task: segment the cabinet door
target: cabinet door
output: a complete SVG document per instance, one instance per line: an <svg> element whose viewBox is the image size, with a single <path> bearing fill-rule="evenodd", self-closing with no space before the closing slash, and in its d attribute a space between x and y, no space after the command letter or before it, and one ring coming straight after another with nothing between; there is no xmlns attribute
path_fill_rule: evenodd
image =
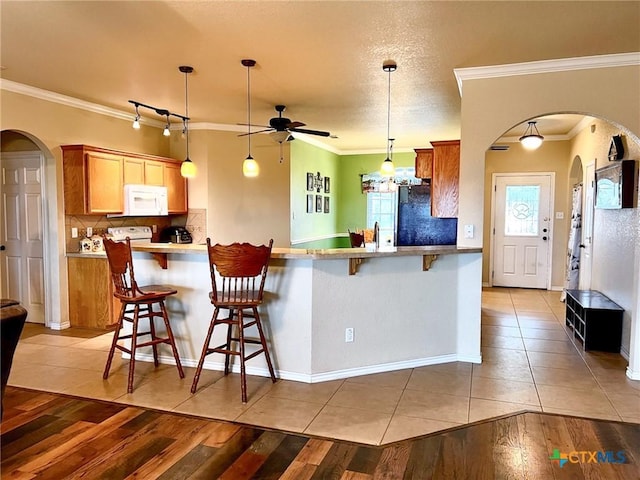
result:
<svg viewBox="0 0 640 480"><path fill-rule="evenodd" d="M164 165L164 184L167 188L168 200L168 214L180 214L187 213L188 204L187 203L187 182L185 178L180 175L180 163L166 162Z"/></svg>
<svg viewBox="0 0 640 480"><path fill-rule="evenodd" d="M144 184L149 185L164 186L164 162L145 160L144 165Z"/></svg>
<svg viewBox="0 0 640 480"><path fill-rule="evenodd" d="M431 188L431 209L433 217L448 218L454 218L458 216L459 174L460 140L448 141L431 142L433 146L433 162Z"/></svg>
<svg viewBox="0 0 640 480"><path fill-rule="evenodd" d="M88 258L68 257L69 320L72 327L79 327L105 329L117 322L117 317L121 303L113 297L113 286L109 270L107 258Z"/></svg>
<svg viewBox="0 0 640 480"><path fill-rule="evenodd" d="M429 148L430 149L415 149L416 156L415 159L415 177L422 179L430 179L432 176L432 169L433 149Z"/></svg>
<svg viewBox="0 0 640 480"><path fill-rule="evenodd" d="M144 160L136 158L125 157L123 162L124 168L124 184L145 184L145 169Z"/></svg>
<svg viewBox="0 0 640 480"><path fill-rule="evenodd" d="M88 196L87 213L93 214L98 213L121 213L123 209L123 157L101 153L90 152L86 154L87 158L87 172Z"/></svg>

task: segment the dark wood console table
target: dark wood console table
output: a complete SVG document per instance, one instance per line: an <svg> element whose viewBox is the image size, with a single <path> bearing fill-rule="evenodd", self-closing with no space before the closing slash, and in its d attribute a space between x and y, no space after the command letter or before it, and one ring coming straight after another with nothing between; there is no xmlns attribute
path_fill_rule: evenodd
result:
<svg viewBox="0 0 640 480"><path fill-rule="evenodd" d="M600 292L593 290L566 290L566 325L574 331L574 335L583 345L584 350L594 350L619 353L621 344L623 309Z"/></svg>

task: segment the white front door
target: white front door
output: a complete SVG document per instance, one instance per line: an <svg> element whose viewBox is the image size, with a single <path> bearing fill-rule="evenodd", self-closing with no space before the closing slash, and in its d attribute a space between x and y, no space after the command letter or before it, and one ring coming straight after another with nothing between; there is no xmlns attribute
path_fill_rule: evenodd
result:
<svg viewBox="0 0 640 480"><path fill-rule="evenodd" d="M493 247L493 276L492 285L497 286L520 288L549 288L550 276L549 264L551 232L552 174L494 174L493 231L494 242Z"/></svg>
<svg viewBox="0 0 640 480"><path fill-rule="evenodd" d="M43 219L41 157L40 152L3 154L1 158L2 188L2 202L0 216L0 237L2 248L0 252L0 274L2 281L0 287L1 296L19 301L28 310L28 322L44 323L44 306Z"/></svg>
<svg viewBox="0 0 640 480"><path fill-rule="evenodd" d="M591 163L585 167L585 170L583 183L584 187L582 232L579 278L579 289L590 289L591 285L592 252L593 236L594 203L595 183L595 164Z"/></svg>

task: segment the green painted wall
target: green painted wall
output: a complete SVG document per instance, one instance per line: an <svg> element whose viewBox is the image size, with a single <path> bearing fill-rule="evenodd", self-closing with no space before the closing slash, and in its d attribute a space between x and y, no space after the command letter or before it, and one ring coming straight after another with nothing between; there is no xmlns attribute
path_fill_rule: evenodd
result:
<svg viewBox="0 0 640 480"><path fill-rule="evenodd" d="M291 175L290 189L291 193L291 243L295 244L300 241L309 241L318 240L318 237L333 237L337 231L337 217L340 201L337 188L340 184L339 161L339 156L325 150L301 141L289 142L291 165L290 171ZM307 173L311 173L315 176L320 171L321 177L330 177L330 192L307 191ZM322 198L323 206L325 197L329 197L330 207L329 213L319 213L315 212L316 198L319 194ZM307 195L313 195L313 213L307 213ZM320 241L320 246L294 245L303 248L331 248Z"/></svg>
<svg viewBox="0 0 640 480"><path fill-rule="evenodd" d="M376 154L348 155L340 156L340 184L338 185L340 202L336 227L338 232L345 232L349 229L366 228L366 194L362 193L361 186L361 175L378 171L382 162L387 156L383 153ZM413 167L415 162L415 152L405 152L403 153L394 153L393 160L396 167Z"/></svg>
<svg viewBox="0 0 640 480"><path fill-rule="evenodd" d="M291 241L293 246L301 248L340 248L349 246L347 229L366 228L366 195L361 192L361 175L378 171L385 157L385 153L353 155L338 155L301 141L294 141L289 143L291 163ZM318 171L325 177L330 177L330 193L306 191L307 172L316 175ZM414 167L415 156L413 152L400 152L393 155L394 164L398 167ZM330 203L330 213L315 213L315 195L328 196ZM314 213L307 213L307 194L313 194Z"/></svg>

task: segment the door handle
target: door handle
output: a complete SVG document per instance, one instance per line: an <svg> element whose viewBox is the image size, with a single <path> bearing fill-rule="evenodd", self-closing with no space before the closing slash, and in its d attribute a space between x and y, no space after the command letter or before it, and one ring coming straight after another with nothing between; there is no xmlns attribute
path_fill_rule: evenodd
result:
<svg viewBox="0 0 640 480"><path fill-rule="evenodd" d="M543 236L542 239L542 240L547 241L548 237L547 239L547 236Z"/></svg>
<svg viewBox="0 0 640 480"><path fill-rule="evenodd" d="M580 243L579 248L585 248L587 247L583 244L581 244Z"/></svg>

